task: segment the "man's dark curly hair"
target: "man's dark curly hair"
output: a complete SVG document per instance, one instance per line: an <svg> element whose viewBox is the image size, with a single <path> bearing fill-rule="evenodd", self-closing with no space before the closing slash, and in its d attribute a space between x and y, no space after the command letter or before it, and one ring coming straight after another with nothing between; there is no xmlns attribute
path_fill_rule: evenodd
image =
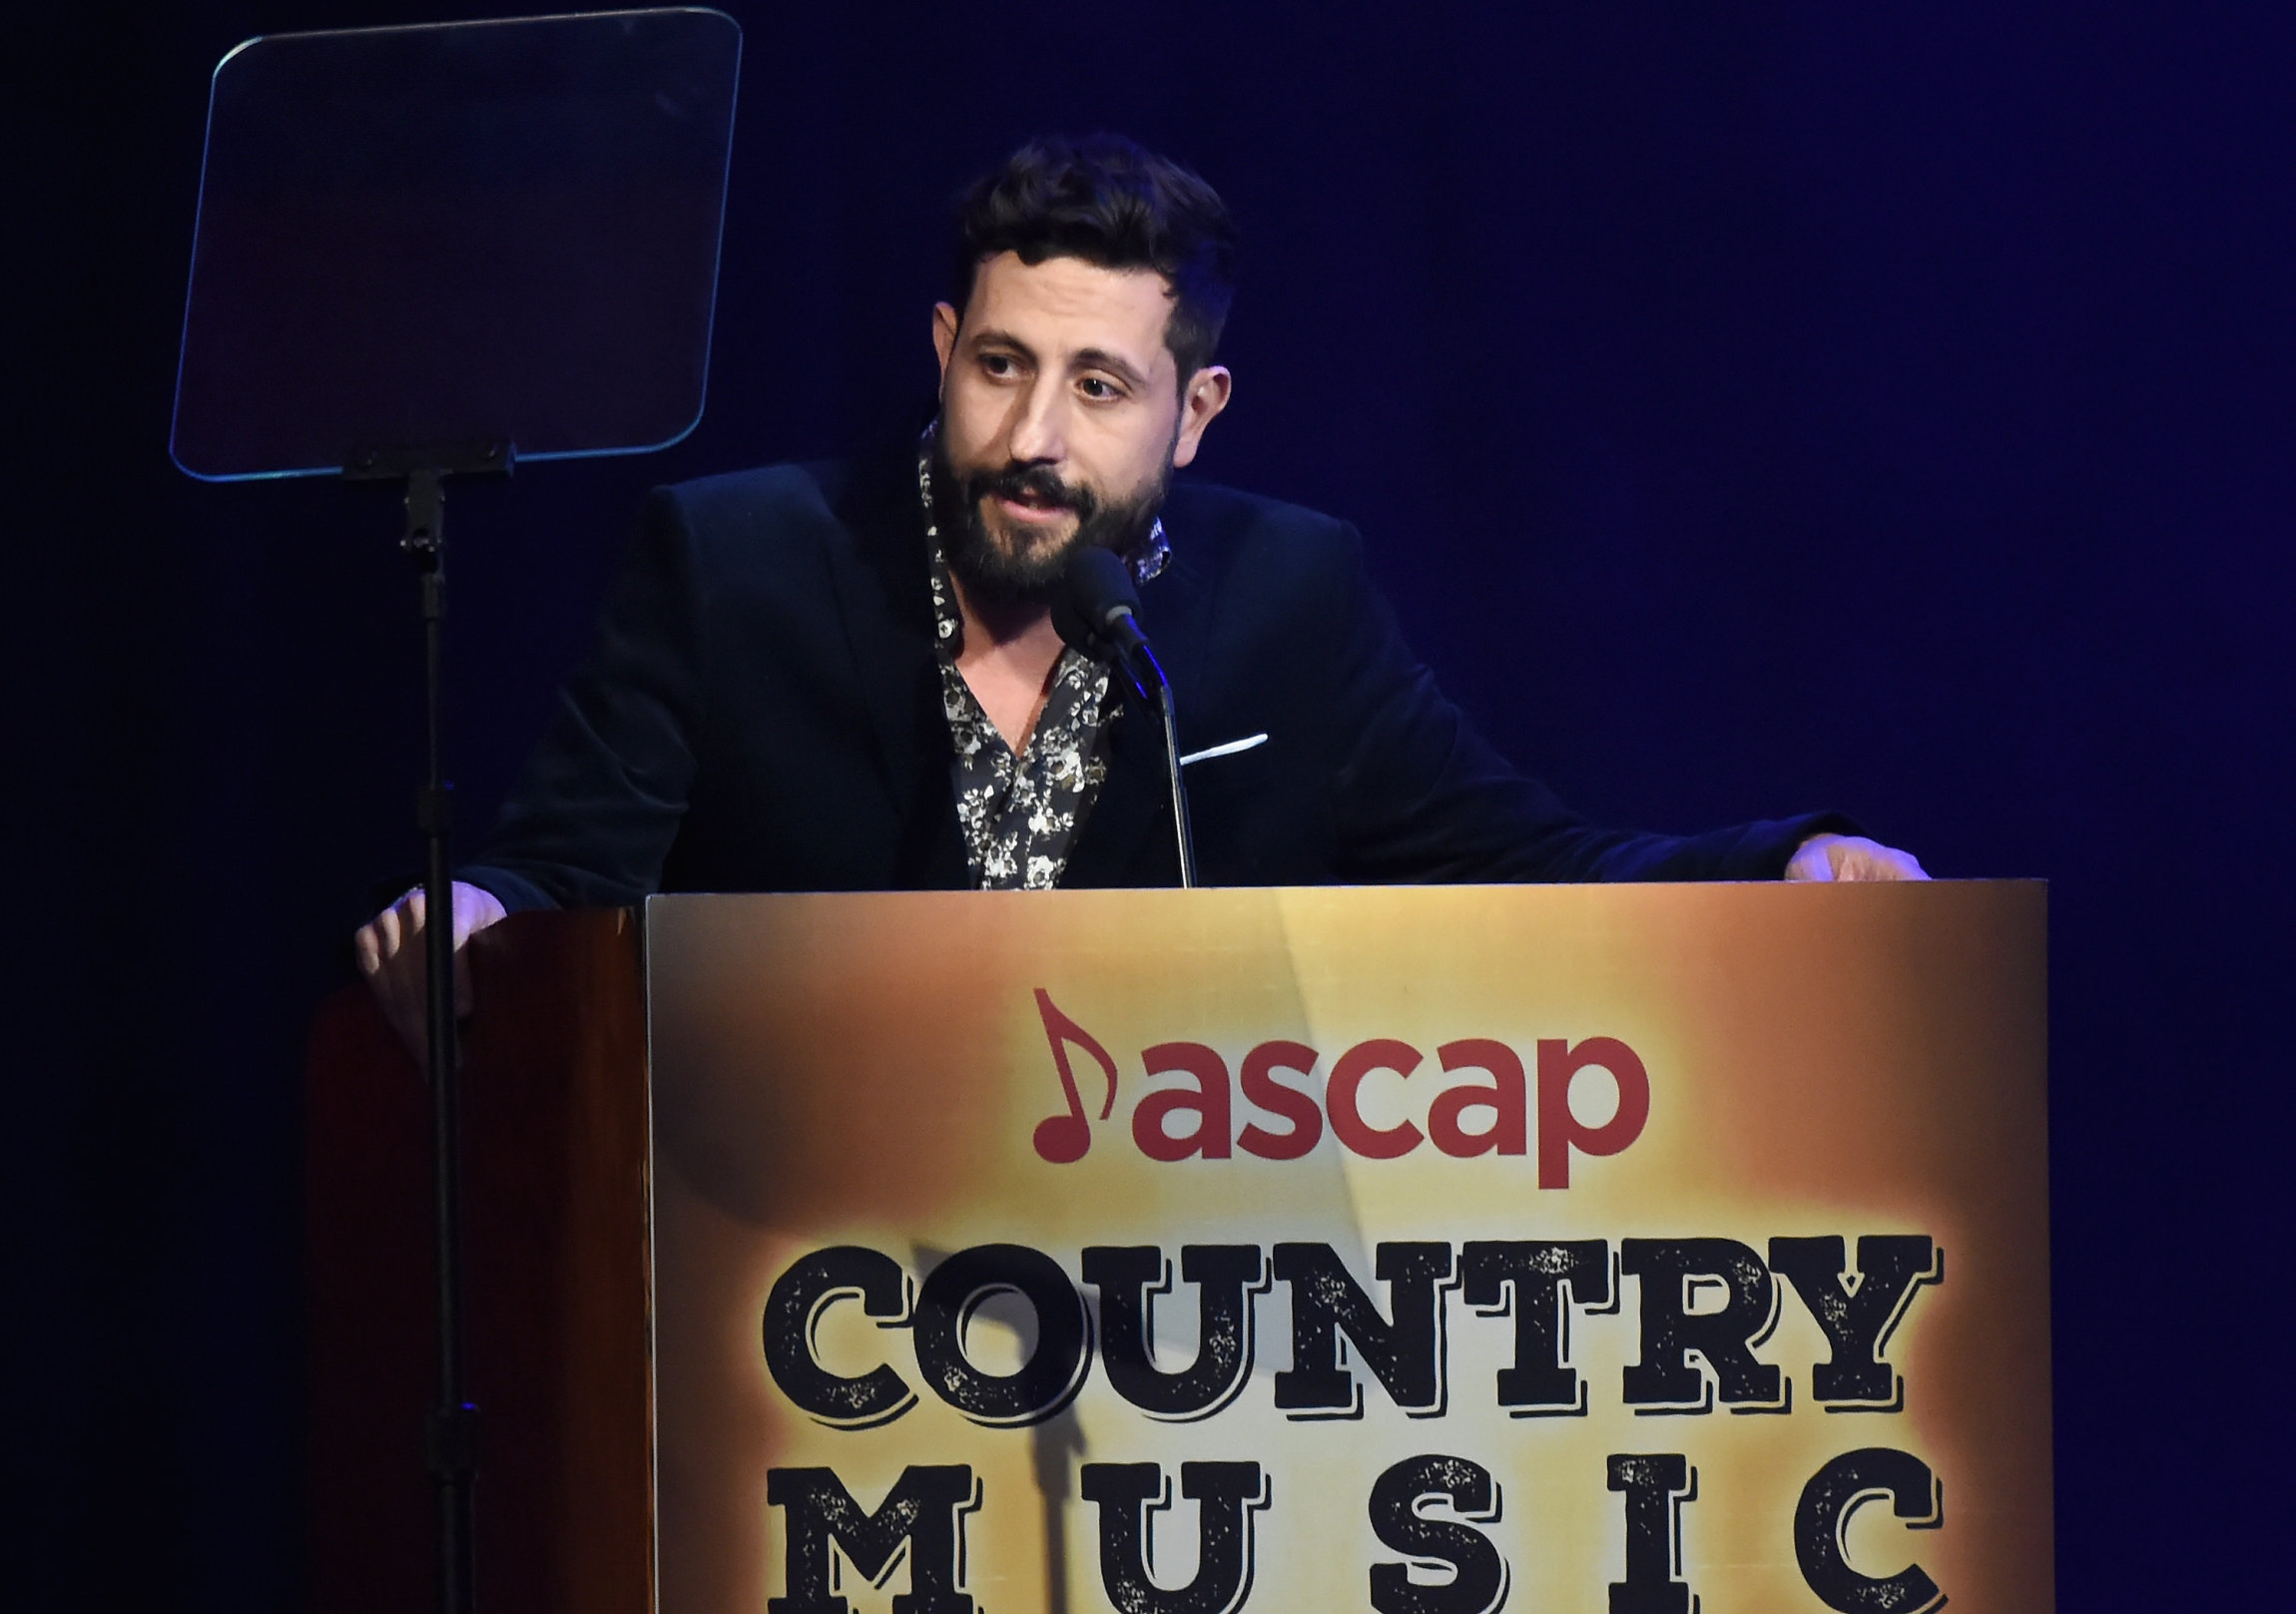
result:
<svg viewBox="0 0 2296 1614"><path fill-rule="evenodd" d="M1071 257L1112 269L1151 269L1164 277L1175 299L1165 334L1183 384L1213 358L1234 294L1235 232L1226 207L1211 187L1193 172L1119 135L1101 134L1081 140L1050 137L1029 141L960 197L954 302L960 312L967 304L979 264L1007 250L1032 266L1054 257Z"/></svg>

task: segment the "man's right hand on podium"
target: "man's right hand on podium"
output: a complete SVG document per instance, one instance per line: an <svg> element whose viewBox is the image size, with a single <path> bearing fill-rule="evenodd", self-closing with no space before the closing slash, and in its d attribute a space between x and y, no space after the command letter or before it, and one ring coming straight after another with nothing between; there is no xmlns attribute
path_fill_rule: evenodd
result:
<svg viewBox="0 0 2296 1614"><path fill-rule="evenodd" d="M384 1015L419 1064L427 1063L425 1012L425 954L420 942L425 921L425 894L419 886L407 892L358 931L353 938L358 964ZM481 887L458 881L453 884L454 993L457 1019L470 1014L470 984L464 945L472 934L506 917L506 909L496 897Z"/></svg>

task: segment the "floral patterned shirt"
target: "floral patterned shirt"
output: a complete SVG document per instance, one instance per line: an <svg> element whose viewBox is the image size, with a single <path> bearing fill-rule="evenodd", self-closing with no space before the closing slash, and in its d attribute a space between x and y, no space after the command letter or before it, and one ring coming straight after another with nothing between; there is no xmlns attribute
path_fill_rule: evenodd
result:
<svg viewBox="0 0 2296 1614"><path fill-rule="evenodd" d="M962 644L962 619L935 522L928 446L919 453L918 472L929 550L930 578L943 706L951 737L956 808L972 881L980 889L1046 889L1055 886L1106 774L1103 738L1110 679L1109 668L1068 648L1053 670L1041 715L1022 753L1016 756L983 710L956 664ZM1127 560L1136 581L1143 584L1162 570L1170 553L1159 521Z"/></svg>

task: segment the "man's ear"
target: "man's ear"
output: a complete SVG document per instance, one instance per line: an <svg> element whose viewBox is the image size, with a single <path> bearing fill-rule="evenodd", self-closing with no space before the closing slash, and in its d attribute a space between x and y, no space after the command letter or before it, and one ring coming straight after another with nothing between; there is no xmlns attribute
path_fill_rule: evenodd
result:
<svg viewBox="0 0 2296 1614"><path fill-rule="evenodd" d="M1232 393L1232 374L1225 366L1211 365L1198 370L1182 390L1179 426L1171 461L1175 468L1185 467L1193 461L1206 428L1228 404Z"/></svg>
<svg viewBox="0 0 2296 1614"><path fill-rule="evenodd" d="M953 351L959 324L959 313L952 304L942 300L934 305L932 320L932 338L938 359L942 386L945 387L946 373Z"/></svg>

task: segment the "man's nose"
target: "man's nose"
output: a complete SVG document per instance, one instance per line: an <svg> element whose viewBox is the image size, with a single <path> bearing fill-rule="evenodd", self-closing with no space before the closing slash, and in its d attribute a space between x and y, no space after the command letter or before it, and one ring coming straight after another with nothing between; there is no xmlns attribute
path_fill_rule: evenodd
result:
<svg viewBox="0 0 2296 1614"><path fill-rule="evenodd" d="M1015 401L1007 448L1011 459L1024 463L1061 463L1065 458L1069 406L1066 387L1060 378L1042 374Z"/></svg>

